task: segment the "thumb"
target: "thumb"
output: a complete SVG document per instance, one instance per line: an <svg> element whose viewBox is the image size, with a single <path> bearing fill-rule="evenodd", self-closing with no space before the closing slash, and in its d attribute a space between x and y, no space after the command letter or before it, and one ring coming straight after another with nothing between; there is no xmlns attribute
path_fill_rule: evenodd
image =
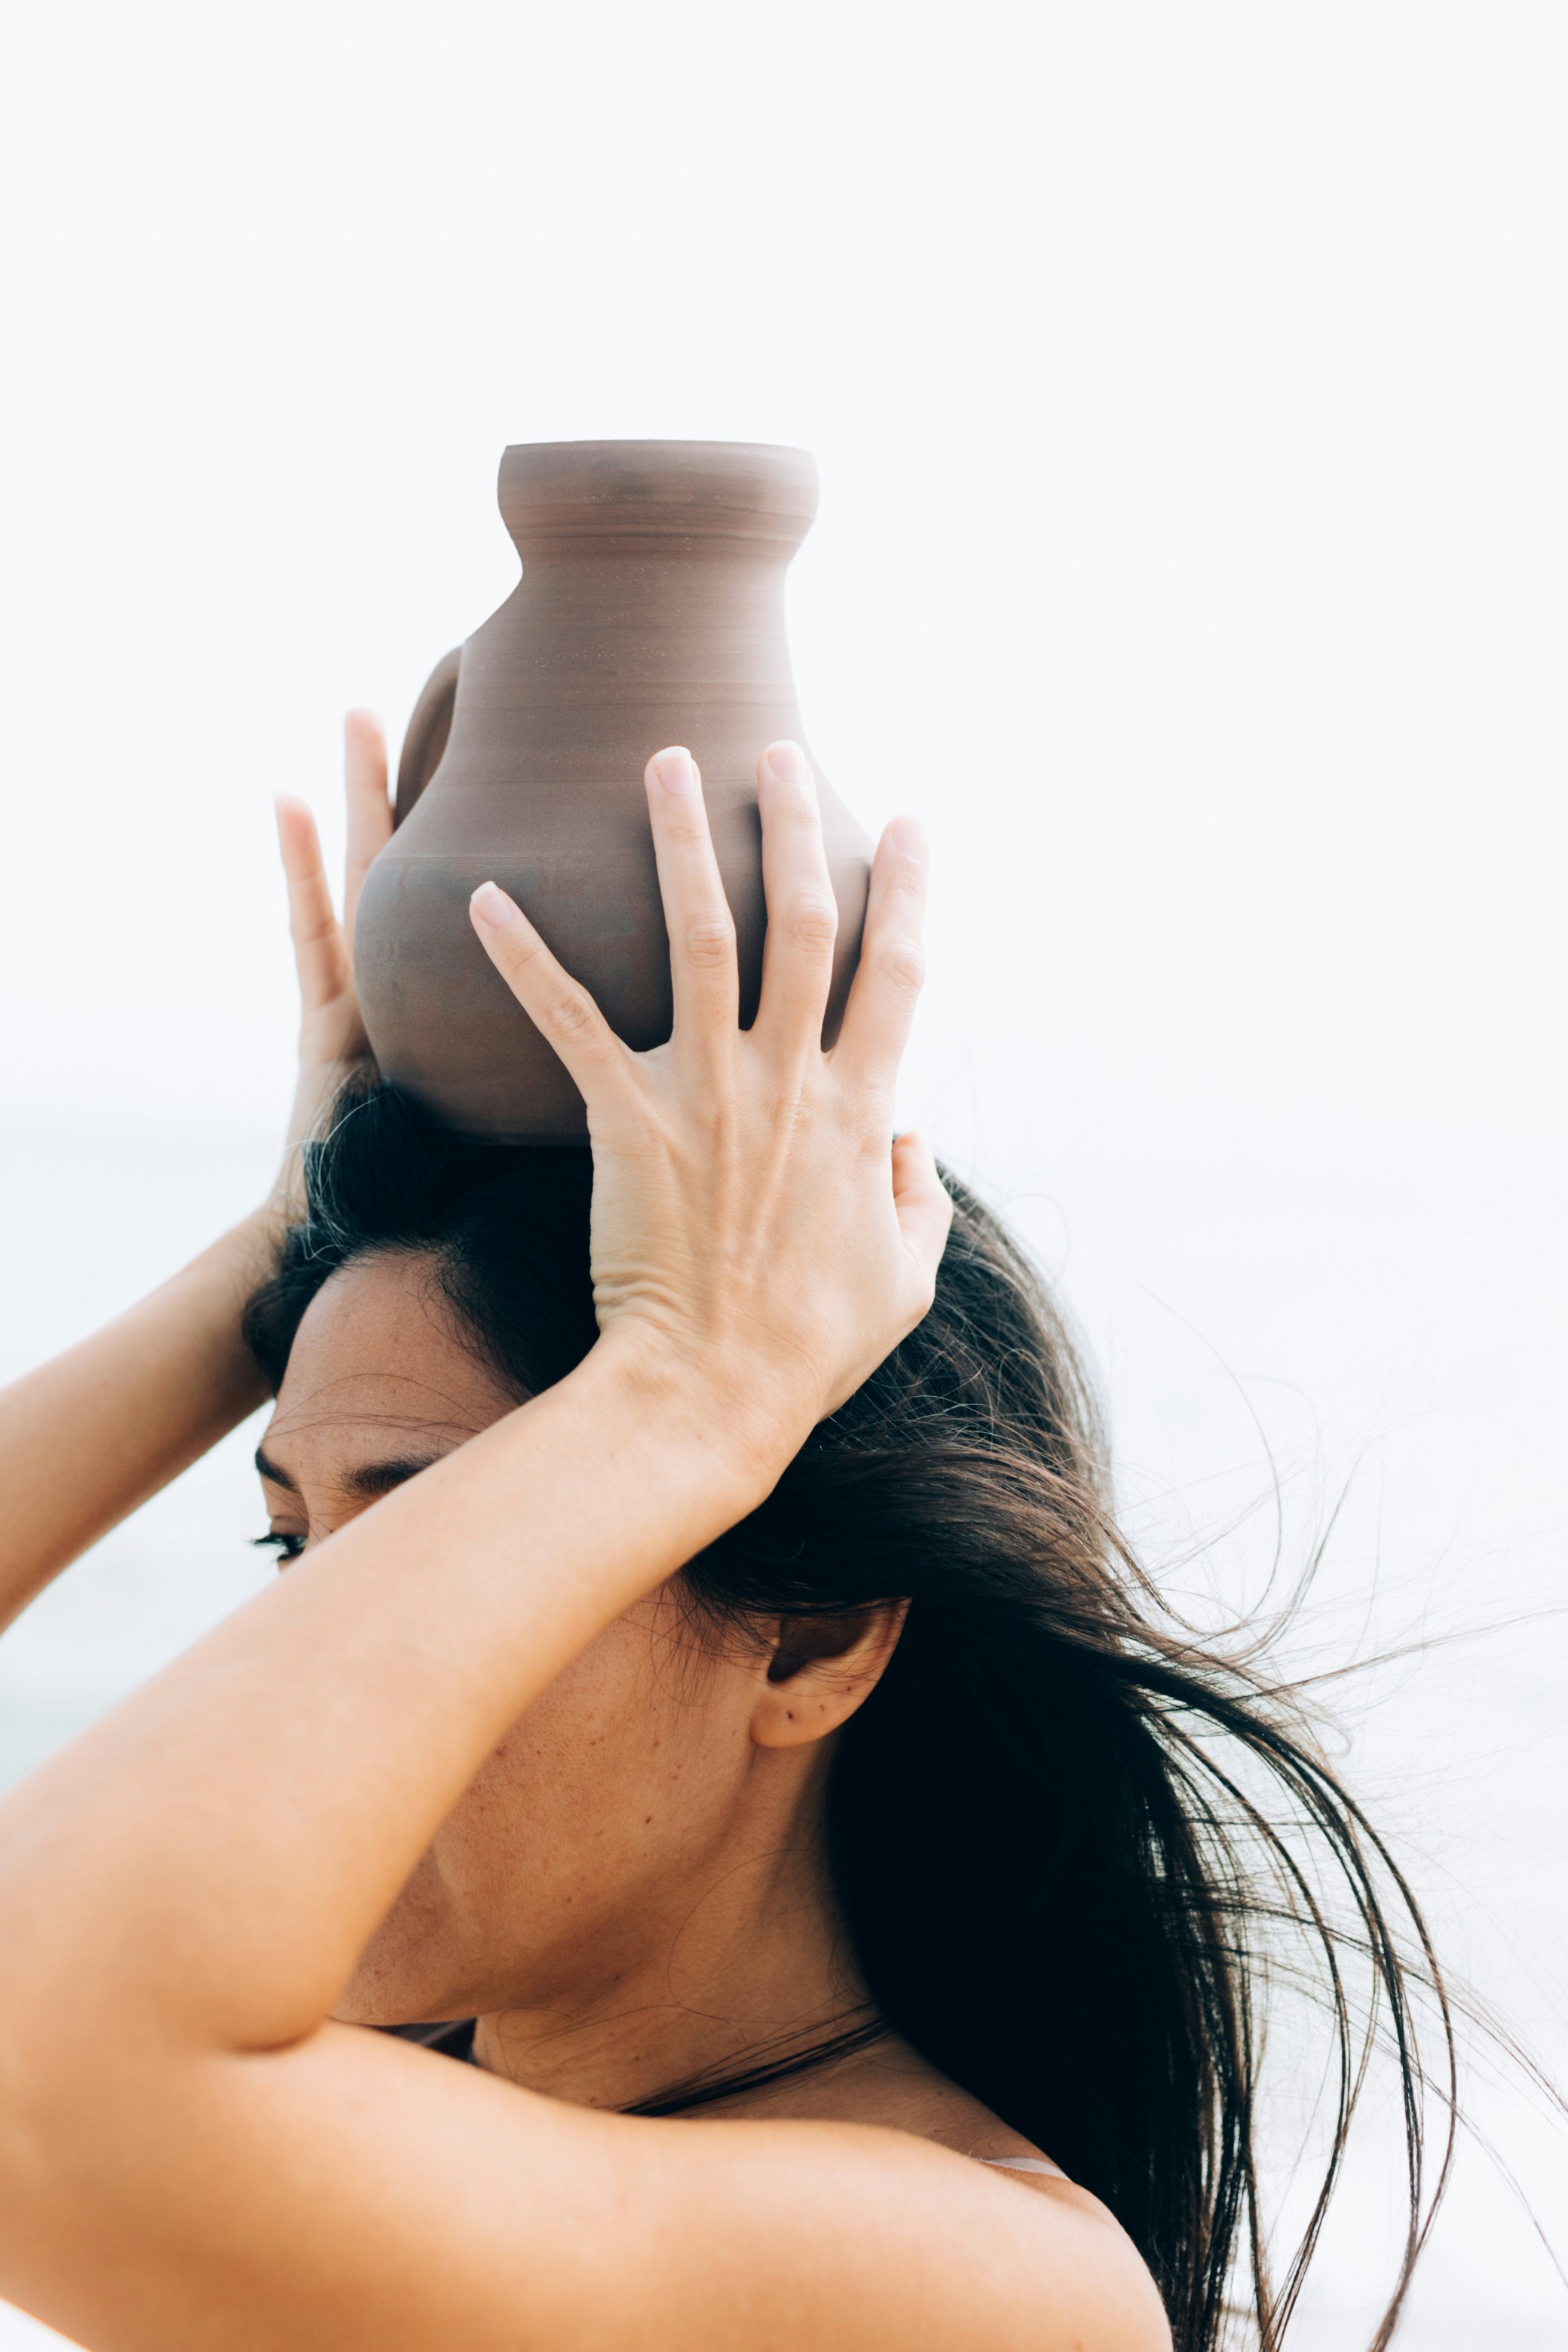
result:
<svg viewBox="0 0 1568 2352"><path fill-rule="evenodd" d="M927 1140L916 1131L897 1136L892 1146L892 1177L895 1211L906 1250L921 1278L928 1307L953 1214L953 1207Z"/></svg>

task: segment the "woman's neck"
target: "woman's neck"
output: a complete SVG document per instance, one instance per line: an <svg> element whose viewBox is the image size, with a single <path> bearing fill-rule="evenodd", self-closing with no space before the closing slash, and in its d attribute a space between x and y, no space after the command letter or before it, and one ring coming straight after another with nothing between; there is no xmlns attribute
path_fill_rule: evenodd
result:
<svg viewBox="0 0 1568 2352"><path fill-rule="evenodd" d="M475 2063L527 2087L578 2104L616 2109L640 2105L710 2074L727 2074L793 2057L877 2016L835 1905L819 1846L815 1840L729 1864L703 1887L665 1891L656 1933L640 1932L579 1974L569 1992L535 2006L512 2006L477 2021Z"/></svg>

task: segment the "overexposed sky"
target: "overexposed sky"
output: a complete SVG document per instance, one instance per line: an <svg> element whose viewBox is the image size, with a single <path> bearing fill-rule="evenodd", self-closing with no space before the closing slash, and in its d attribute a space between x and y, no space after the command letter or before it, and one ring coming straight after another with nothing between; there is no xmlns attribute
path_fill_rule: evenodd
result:
<svg viewBox="0 0 1568 2352"><path fill-rule="evenodd" d="M988 993L1042 987L1058 1018L1362 1049L1384 1044L1562 1065L1564 619L1563 17L1554 5L1095 6L799 7L167 6L37 10L14 33L4 102L7 736L19 795L0 923L0 985L91 1017L106 991L162 1007L274 1017L287 995L273 907L250 877L279 784L331 798L339 708L365 699L400 724L430 663L494 607L515 572L492 502L496 457L509 439L659 435L790 440L817 452L824 505L795 579L794 629L805 711L822 760L868 818L912 803L941 837L953 943ZM105 918L60 956L47 887L68 875Z"/></svg>
<svg viewBox="0 0 1568 2352"><path fill-rule="evenodd" d="M0 885L1 1198L11 1230L0 1350L15 1370L108 1311L245 1203L286 1097L292 999L268 798L302 790L335 826L340 712L368 702L398 731L431 664L493 610L516 576L493 486L505 442L626 435L784 440L816 451L823 504L792 578L792 631L805 719L821 762L868 824L912 807L934 834L933 982L906 1094L947 1155L1007 1201L1062 1279L1105 1370L1133 1503L1157 1557L1224 1523L1280 1468L1292 1544L1352 1486L1326 1574L1324 1637L1348 1649L1525 1614L1534 1630L1401 1670L1354 1742L1486 1993L1568 2064L1563 1593L1568 1003L1565 626L1568 622L1568 17L1541 0L1319 0L1319 5L70 5L16 25L0 85L0 461L5 788ZM136 1518L19 1629L0 1668L1 1763L55 1738L241 1588L247 1502L238 1450ZM1510 2352L1568 2345L1568 2297L1480 2168L1463 2180L1413 2346L1474 2347L1507 2306ZM1373 2225L1336 2250L1307 2344L1352 2344L1378 2251ZM1512 2158L1550 2203L1568 2176L1536 2125L1518 2123ZM1213 1572L1239 1596L1257 1583L1245 1528Z"/></svg>

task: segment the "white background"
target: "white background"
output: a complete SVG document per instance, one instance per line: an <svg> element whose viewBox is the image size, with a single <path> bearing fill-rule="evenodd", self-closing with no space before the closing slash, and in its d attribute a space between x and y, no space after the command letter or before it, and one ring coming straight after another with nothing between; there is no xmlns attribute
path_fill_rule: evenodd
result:
<svg viewBox="0 0 1568 2352"><path fill-rule="evenodd" d="M287 1085L291 1003L268 796L302 789L333 822L338 714L368 701L399 729L429 665L494 607L515 574L492 490L505 441L626 435L783 440L816 450L824 502L794 577L792 624L803 705L821 761L868 822L911 806L936 838L935 971L908 1107L1031 1233L1088 1331L1110 1397L1129 1508L1152 1557L1237 1607L1260 1590L1276 1538L1272 1449L1287 1562L1300 1561L1344 1496L1298 1658L1319 1668L1414 1642L1426 1646L1339 1691L1352 1774L1410 1864L1453 1961L1560 2077L1568 2074L1565 1325L1564 614L1568 24L1558 6L1510 0L1236 5L704 7L63 5L13 30L4 80L5 861L0 881L5 1367L18 1370L125 1301L248 1202L265 1178ZM28 1615L0 1653L0 1749L17 1771L256 1580L243 1434L113 1538ZM1468 2151L1405 2339L1417 2349L1568 2347L1568 2294L1499 2168ZM1305 2346L1362 2342L1387 2255L1388 2147L1372 2131L1307 2304ZM1565 2140L1477 2043L1470 2105L1561 2251L1568 2239ZM0 2311L0 2346L39 2334Z"/></svg>

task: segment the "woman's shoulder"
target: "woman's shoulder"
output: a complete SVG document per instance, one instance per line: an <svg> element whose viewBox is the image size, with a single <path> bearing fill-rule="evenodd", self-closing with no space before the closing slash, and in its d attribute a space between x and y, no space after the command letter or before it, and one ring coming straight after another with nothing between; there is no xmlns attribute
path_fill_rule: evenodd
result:
<svg viewBox="0 0 1568 2352"><path fill-rule="evenodd" d="M799 2117L761 2122L696 2122L676 2128L691 2145L688 2189L726 2183L724 2220L698 2194L732 2256L781 2267L794 2280L790 2290L806 2339L845 2347L900 2340L961 2352L1171 2352L1169 2326L1155 2285L1138 2251L1104 2204L1058 2170L1024 2171L899 2126Z"/></svg>
<svg viewBox="0 0 1568 2352"><path fill-rule="evenodd" d="M1169 2331L1150 2273L1112 2214L1038 2147L891 2036L838 2064L785 2077L693 2112L643 2118L577 2107L520 2090L470 2065L441 2070L468 2119L457 2140L460 2165L490 2181L482 2239L495 2231L499 2295L524 2244L534 2247L536 2285L552 2276L557 2345L574 2346L585 2316L611 2338L636 2321L641 2342L698 2352L743 2340L759 2352L810 2341L817 2352L860 2352L867 2343L914 2342L931 2352L1169 2352ZM461 2030L447 2028L398 2036L466 2056ZM586 2213L607 2204L615 2228L587 2226ZM471 2245L470 2287L489 2266Z"/></svg>
<svg viewBox="0 0 1568 2352"><path fill-rule="evenodd" d="M1039 2147L902 2042L891 2036L823 2074L789 2077L732 2108L683 2119L680 2129L711 2128L735 2155L743 2147L762 2159L756 2185L762 2204L788 2210L799 2192L800 2167L819 2168L818 2184L838 2215L855 2214L857 2236L879 2240L887 2264L908 2274L917 2258L929 2303L925 2342L947 2341L936 2321L949 2296L1005 2332L994 2343L1047 2347L1078 2343L1097 2352L1169 2352L1168 2324L1146 2264L1109 2209ZM980 2325L971 2337L954 2316L953 2344L987 2341Z"/></svg>

